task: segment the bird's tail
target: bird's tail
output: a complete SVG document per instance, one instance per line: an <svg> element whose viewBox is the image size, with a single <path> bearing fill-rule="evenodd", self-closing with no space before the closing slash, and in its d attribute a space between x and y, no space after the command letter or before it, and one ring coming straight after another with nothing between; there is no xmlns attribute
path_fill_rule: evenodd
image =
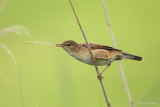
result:
<svg viewBox="0 0 160 107"><path fill-rule="evenodd" d="M130 59L140 61L144 60L143 59L142 57L130 54L126 53L123 53L124 57L123 55L123 59Z"/></svg>

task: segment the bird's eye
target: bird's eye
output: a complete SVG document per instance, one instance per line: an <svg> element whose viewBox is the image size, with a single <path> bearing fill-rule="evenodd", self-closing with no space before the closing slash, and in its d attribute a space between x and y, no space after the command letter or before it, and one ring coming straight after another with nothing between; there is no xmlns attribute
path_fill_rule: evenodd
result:
<svg viewBox="0 0 160 107"><path fill-rule="evenodd" d="M70 46L72 44L66 44L66 46Z"/></svg>

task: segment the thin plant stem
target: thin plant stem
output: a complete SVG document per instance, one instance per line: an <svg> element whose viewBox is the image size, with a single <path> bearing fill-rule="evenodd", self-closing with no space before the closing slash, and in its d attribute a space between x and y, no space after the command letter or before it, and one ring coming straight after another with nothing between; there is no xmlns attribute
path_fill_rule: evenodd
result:
<svg viewBox="0 0 160 107"><path fill-rule="evenodd" d="M94 64L97 74L97 76L100 76L99 70L96 64L95 59L91 51L91 49L88 43L88 41L82 28L78 18L75 11L73 6L71 0L69 0L71 6L77 21L79 26L84 38L89 52L92 60ZM106 104L107 102L108 107L111 107L111 105L108 99L105 89L103 84L102 79L99 79L103 92L105 98Z"/></svg>
<svg viewBox="0 0 160 107"><path fill-rule="evenodd" d="M57 45L55 44L45 42L37 41L23 41L27 43L32 43L45 45Z"/></svg>
<svg viewBox="0 0 160 107"><path fill-rule="evenodd" d="M22 107L25 107L24 99L23 94L22 84L21 77L21 72L22 71L18 70L19 76L19 82L20 94L22 103Z"/></svg>
<svg viewBox="0 0 160 107"><path fill-rule="evenodd" d="M125 88L128 98L129 102L130 102L130 106L133 107L134 107L134 103L133 103L129 89L126 78L125 77L124 71L123 70L122 65L120 61L118 61L118 63L121 75ZM112 29L109 18L107 12L106 7L104 1L105 0L101 0L104 10L106 18L108 25L108 26L111 36L114 47L117 48L116 43Z"/></svg>

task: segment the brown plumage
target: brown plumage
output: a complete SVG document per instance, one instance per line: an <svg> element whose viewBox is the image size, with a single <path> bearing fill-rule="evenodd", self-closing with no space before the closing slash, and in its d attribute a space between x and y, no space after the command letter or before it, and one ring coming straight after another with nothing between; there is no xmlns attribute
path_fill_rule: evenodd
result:
<svg viewBox="0 0 160 107"><path fill-rule="evenodd" d="M107 46L99 44L89 43L89 45L92 50L97 49L111 50L121 51L123 50L116 49L112 47ZM86 43L82 43L84 44L79 44L83 47L86 47L87 49L87 47Z"/></svg>
<svg viewBox="0 0 160 107"><path fill-rule="evenodd" d="M99 44L89 43L89 45L92 50L99 49L109 50L111 53L123 53L123 55L127 56L129 60L130 59L140 61L144 58L138 56L126 53L125 54L122 50L116 49L112 47L107 46ZM116 56L118 57L114 60L121 60L122 59L121 56ZM87 49L87 45L84 43L79 45L83 46L81 47L86 47Z"/></svg>
<svg viewBox="0 0 160 107"><path fill-rule="evenodd" d="M117 49L107 46L99 44L89 43L89 45L90 47L96 62L97 66L101 66L108 65L107 67L107 69L109 65L115 60L130 59L140 61L143 59L142 57L126 53L121 50ZM77 42L70 40L66 40L68 41L65 41L61 44L57 44L58 47L62 47L69 55L87 64L94 65L90 55L86 44L85 43L81 44L75 43Z"/></svg>

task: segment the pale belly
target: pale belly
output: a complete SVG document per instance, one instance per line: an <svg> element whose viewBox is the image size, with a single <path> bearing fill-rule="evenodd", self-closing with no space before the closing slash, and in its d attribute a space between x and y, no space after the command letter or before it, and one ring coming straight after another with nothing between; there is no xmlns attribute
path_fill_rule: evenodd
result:
<svg viewBox="0 0 160 107"><path fill-rule="evenodd" d="M97 66L103 66L111 64L114 60L112 59L96 59L96 62Z"/></svg>
<svg viewBox="0 0 160 107"><path fill-rule="evenodd" d="M90 55L88 57L84 56L86 57L82 56L76 55L70 55L72 56L78 60L90 65L94 65L93 61L91 60ZM99 66L104 66L110 64L115 60L113 59L96 59L96 65Z"/></svg>

